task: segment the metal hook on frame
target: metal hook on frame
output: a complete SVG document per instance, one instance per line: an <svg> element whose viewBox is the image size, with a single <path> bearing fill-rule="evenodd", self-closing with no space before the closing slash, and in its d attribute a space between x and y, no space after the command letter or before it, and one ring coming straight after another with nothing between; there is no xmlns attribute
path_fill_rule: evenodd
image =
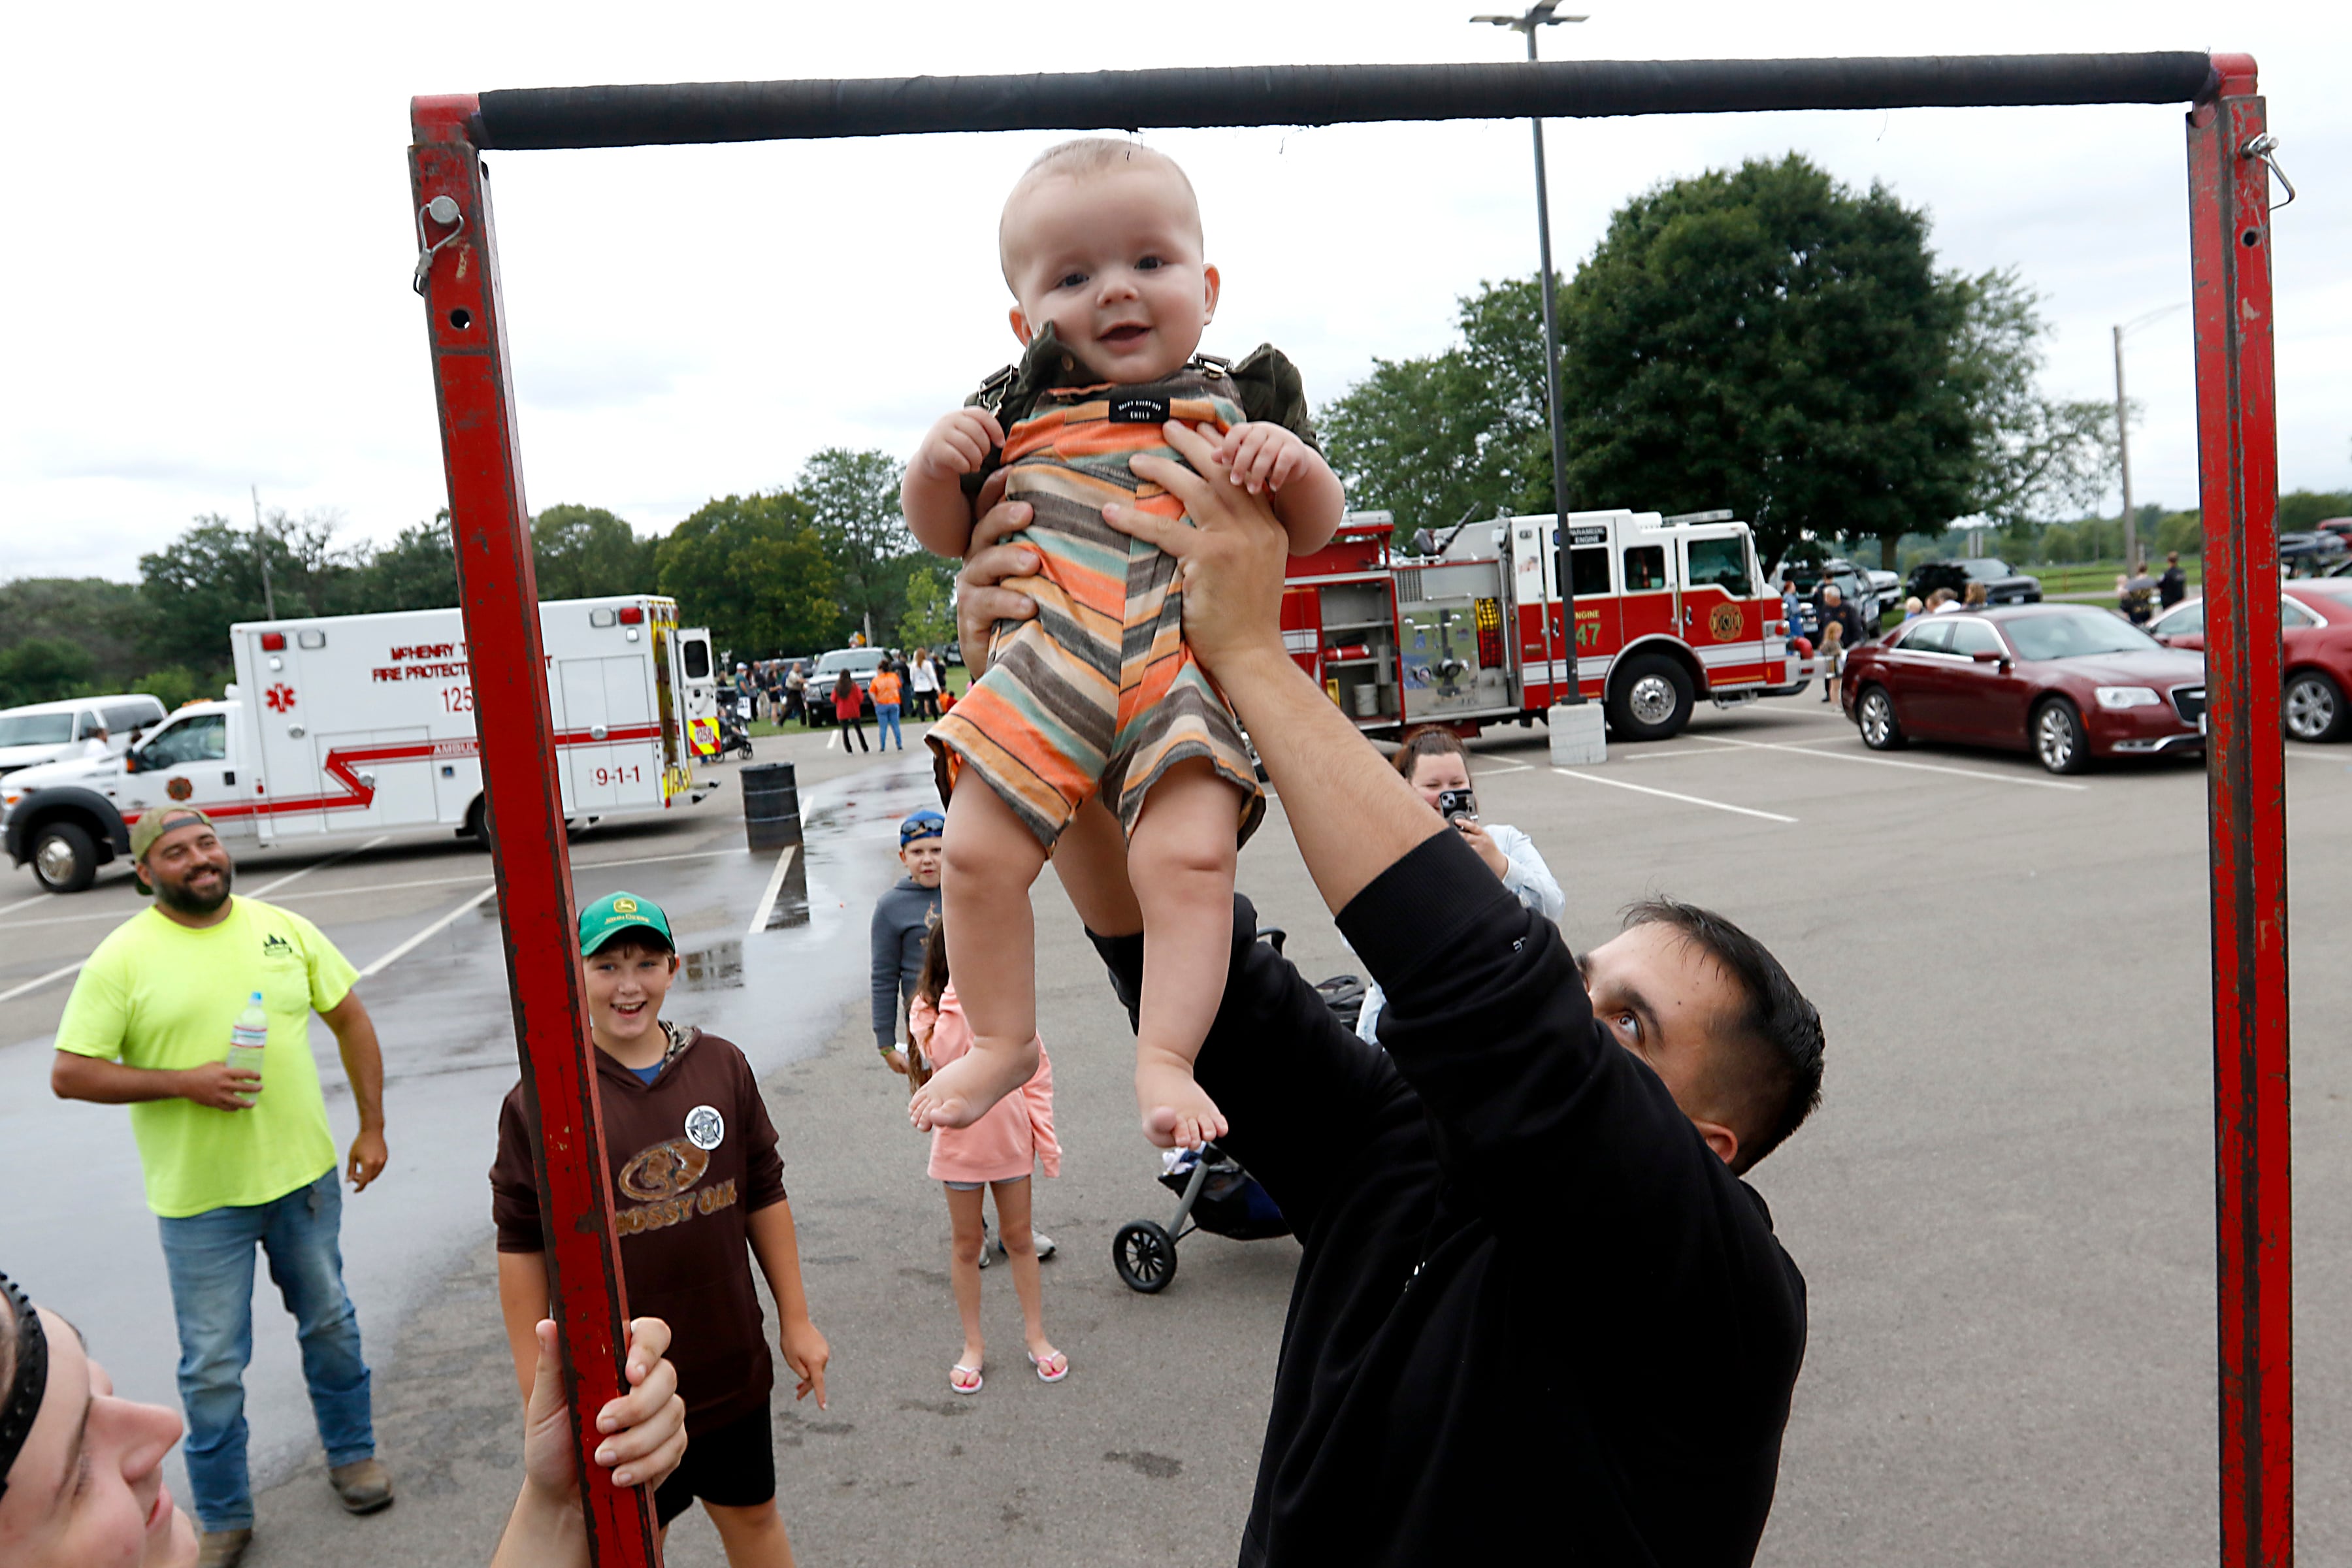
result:
<svg viewBox="0 0 2352 1568"><path fill-rule="evenodd" d="M446 195L436 196L419 209L416 223L417 240L420 249L412 281L414 290L421 296L425 295L431 264L436 254L457 237L464 230L463 215L456 200ZM452 226L449 233L438 240L427 244L424 226L428 218L436 224Z"/></svg>
<svg viewBox="0 0 2352 1568"><path fill-rule="evenodd" d="M2241 149L2242 158L2258 158L2265 163L2269 171L2285 189L2287 199L2270 209L2274 213L2296 200L2297 193L2276 159L2275 153L2280 143L2278 138L2267 132L2252 139Z"/></svg>

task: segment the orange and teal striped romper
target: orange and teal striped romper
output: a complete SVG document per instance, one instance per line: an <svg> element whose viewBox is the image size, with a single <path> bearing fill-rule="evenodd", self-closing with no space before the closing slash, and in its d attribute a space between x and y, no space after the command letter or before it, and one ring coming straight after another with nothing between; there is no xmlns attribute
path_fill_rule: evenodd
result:
<svg viewBox="0 0 2352 1568"><path fill-rule="evenodd" d="M974 768L1049 850L1079 808L1099 791L1131 832L1150 789L1175 763L1202 757L1244 797L1236 830L1246 840L1265 809L1254 763L1234 717L1181 637L1181 594L1171 556L1108 527L1100 515L1104 503L1125 500L1164 517L1183 517L1175 497L1133 475L1129 460L1142 454L1179 459L1161 429L1169 418L1226 428L1247 418L1243 399L1260 403L1261 374L1237 380L1260 356L1230 372L1218 361L1201 360L1162 382L1142 386L1087 384L1084 365L1062 353L1059 375L1035 374L1040 357L1062 353L1047 335L1034 343L1024 377L1079 384L1038 386L1029 414L1008 426L1002 462L1008 473L1005 499L1026 500L1035 510L1031 526L1013 539L1037 549L1043 563L1037 578L1015 584L1039 601L1034 620L1000 623L992 635L987 671L929 733L944 796L964 767ZM1288 417L1294 428L1305 424L1303 394Z"/></svg>

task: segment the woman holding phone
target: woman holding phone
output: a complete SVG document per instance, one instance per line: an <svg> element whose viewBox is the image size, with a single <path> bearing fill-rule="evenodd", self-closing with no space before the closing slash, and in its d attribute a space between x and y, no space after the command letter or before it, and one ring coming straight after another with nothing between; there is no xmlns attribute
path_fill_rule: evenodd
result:
<svg viewBox="0 0 2352 1568"><path fill-rule="evenodd" d="M1478 857L1528 908L1556 922L1566 907L1563 892L1528 836L1511 826L1481 823L1471 784L1467 753L1459 738L1447 729L1425 727L1408 732L1393 758L1397 769L1431 806L1454 825ZM1377 1026L1385 997L1377 982L1369 978L1356 1028L1360 1037L1378 1043Z"/></svg>

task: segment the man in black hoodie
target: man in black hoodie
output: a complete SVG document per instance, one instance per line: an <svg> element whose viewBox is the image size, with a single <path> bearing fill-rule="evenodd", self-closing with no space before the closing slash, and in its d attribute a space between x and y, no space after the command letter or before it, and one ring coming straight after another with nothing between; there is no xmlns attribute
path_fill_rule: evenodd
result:
<svg viewBox="0 0 2352 1568"><path fill-rule="evenodd" d="M1623 934L1576 960L1552 926L1514 900L1287 658L1277 625L1286 544L1263 500L1223 481L1207 440L1171 426L1171 440L1200 471L1137 459L1185 504L1193 527L1113 506L1110 521L1181 559L1186 636L1254 737L1308 869L1354 948L1389 992L1381 1050L1349 1035L1290 965L1251 939L1255 911L1238 899L1225 996L1195 1069L1233 1125L1223 1145L1250 1168L1291 1219L1302 1245L1242 1564L1412 1564L1537 1561L1698 1568L1750 1563L1766 1521L1805 1332L1804 1283L1741 1175L1803 1121L1818 1097L1822 1043L1819 1016L1765 948L1717 915L1665 900L1637 906ZM1092 806L1066 837L1055 865L1132 1013L1142 974L1140 925L1115 823ZM991 542L1022 521L1016 506L984 520L959 595L966 648L983 647L989 621L1026 613L994 584L1030 569L1023 549Z"/></svg>

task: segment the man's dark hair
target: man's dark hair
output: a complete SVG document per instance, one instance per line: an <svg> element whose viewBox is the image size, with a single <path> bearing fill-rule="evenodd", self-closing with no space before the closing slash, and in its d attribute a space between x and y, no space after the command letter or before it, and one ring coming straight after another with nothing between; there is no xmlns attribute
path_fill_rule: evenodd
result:
<svg viewBox="0 0 2352 1568"><path fill-rule="evenodd" d="M1774 955L1760 942L1718 913L1669 898L1655 897L1632 904L1623 913L1626 928L1658 923L1674 928L1722 967L1741 992L1746 1005L1732 1023L1738 1058L1717 1068L1713 1079L1738 1110L1740 1139L1733 1171L1743 1174L1784 1142L1819 1105L1825 1039L1820 1016Z"/></svg>

